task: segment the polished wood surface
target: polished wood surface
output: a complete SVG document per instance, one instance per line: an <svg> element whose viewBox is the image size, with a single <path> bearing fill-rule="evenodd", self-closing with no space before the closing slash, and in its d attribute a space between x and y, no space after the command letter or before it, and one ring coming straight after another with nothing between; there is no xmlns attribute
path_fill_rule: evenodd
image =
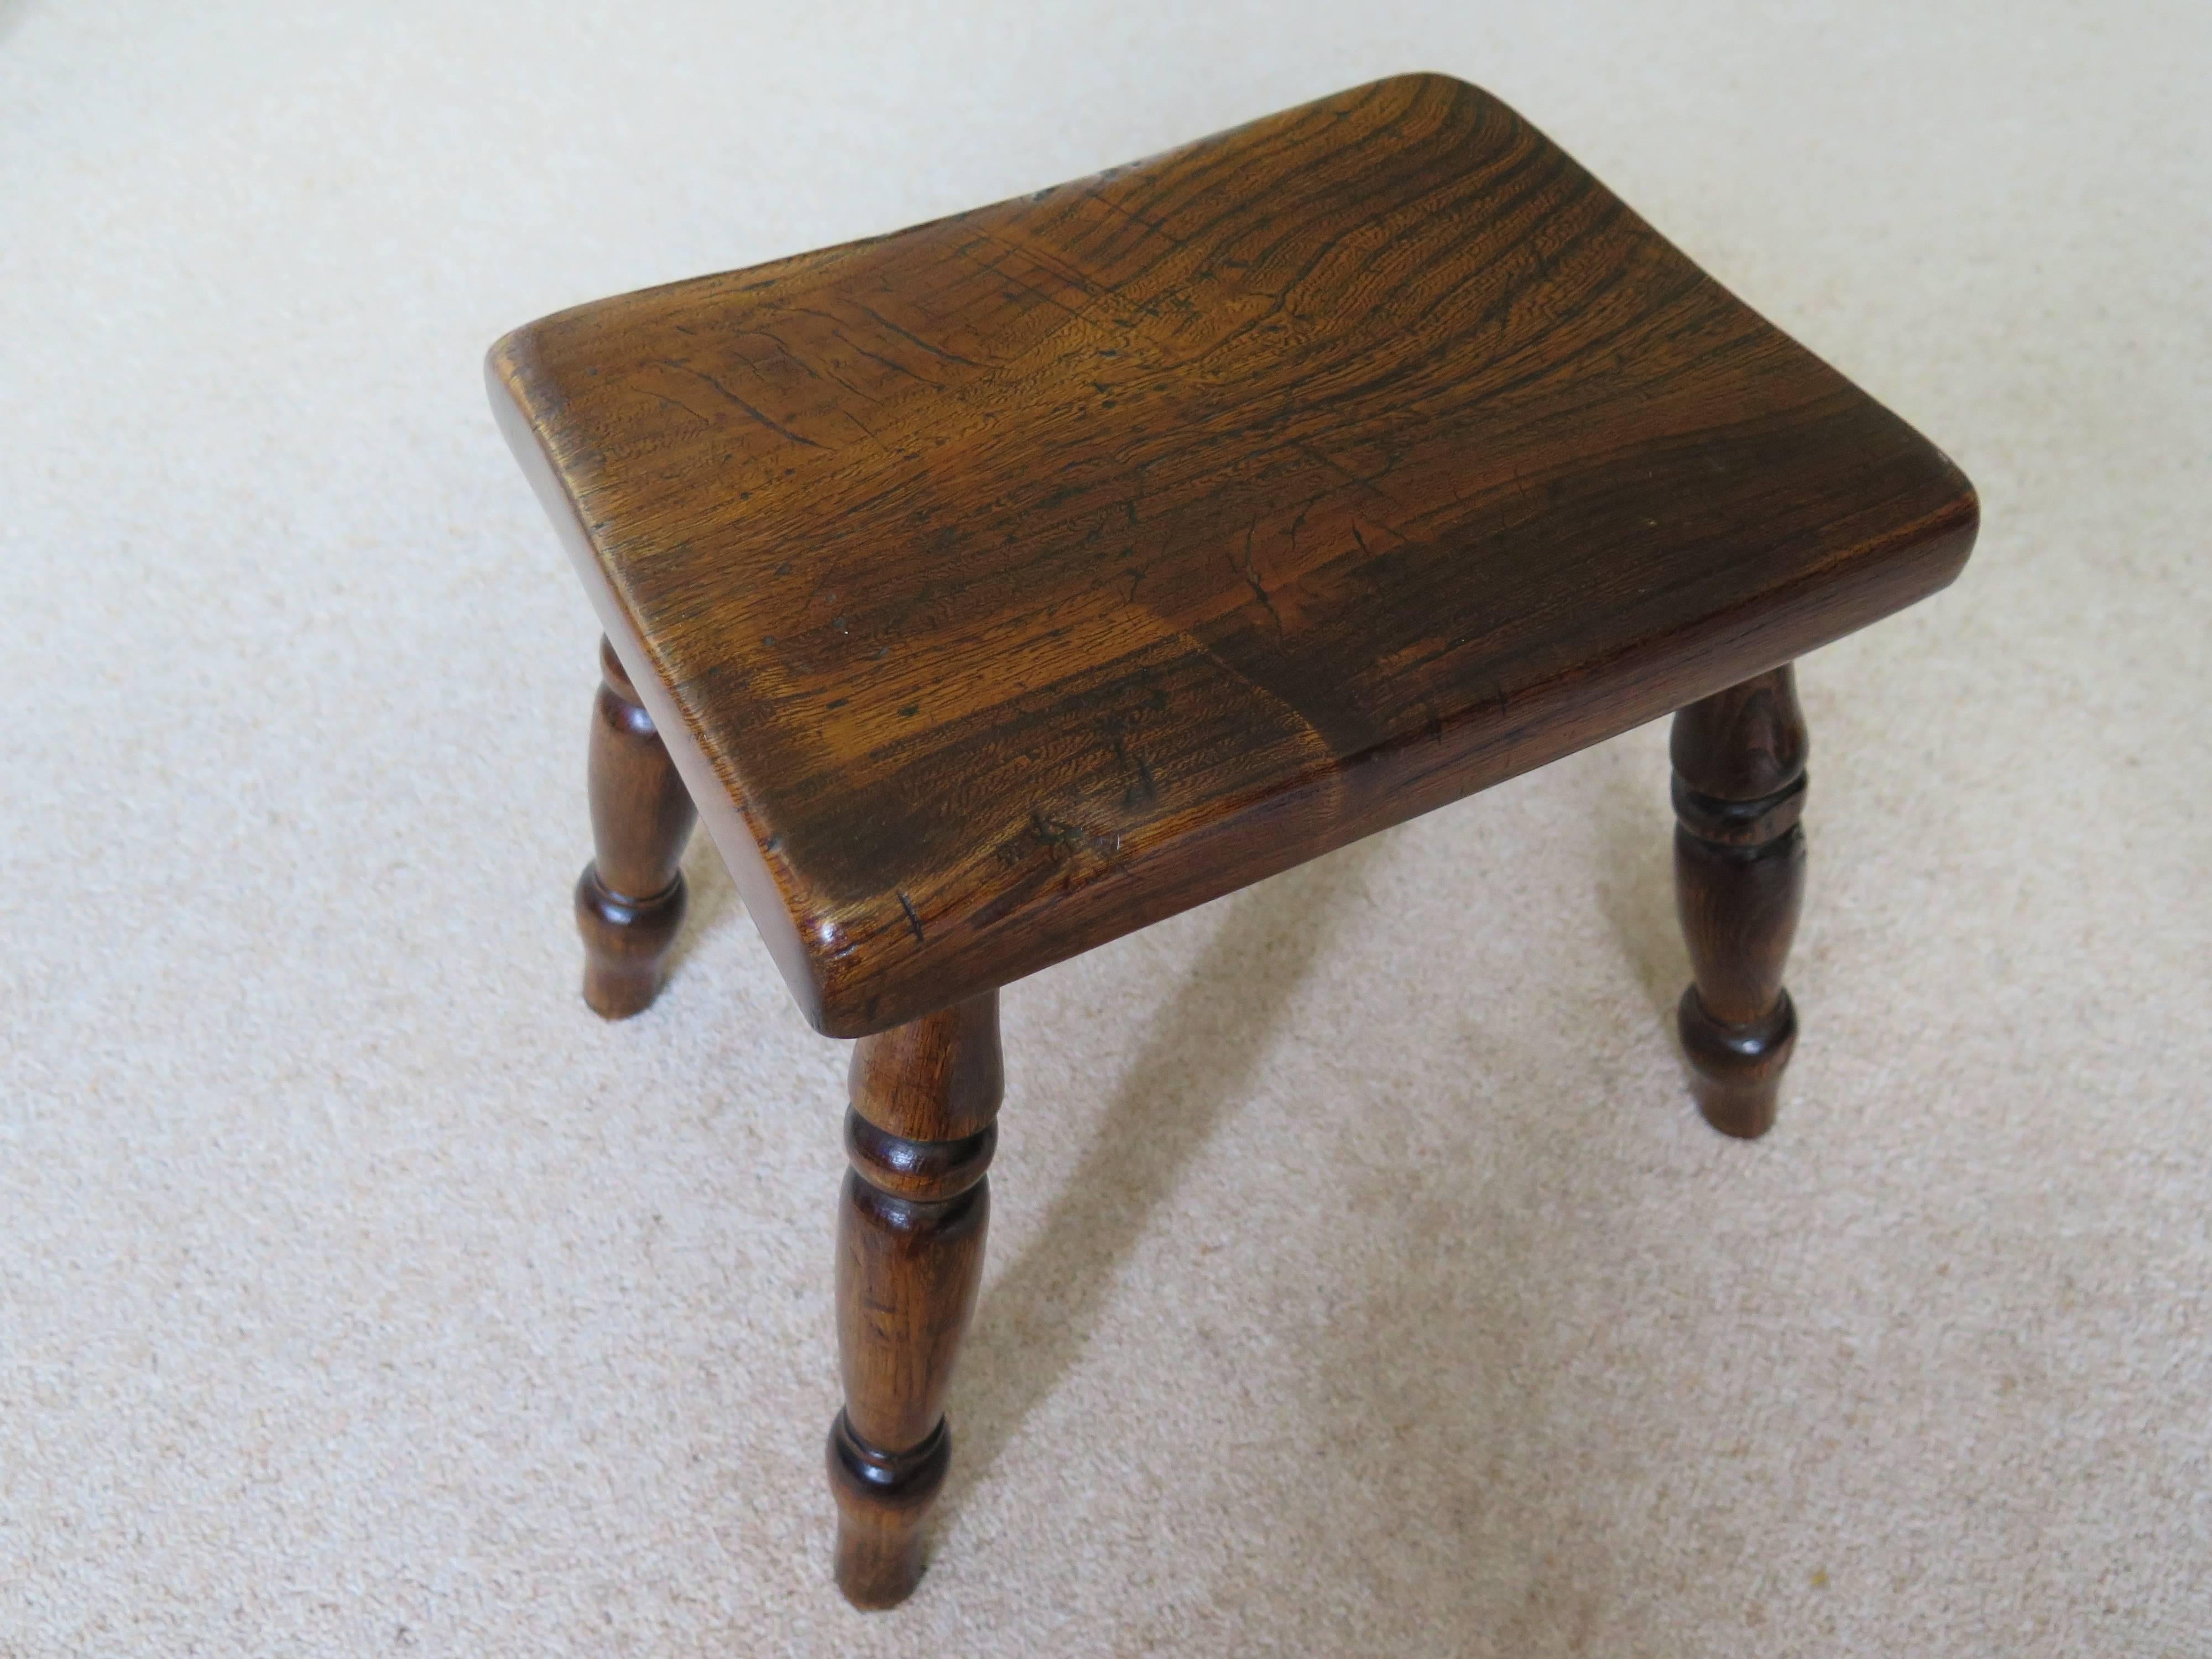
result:
<svg viewBox="0 0 2212 1659"><path fill-rule="evenodd" d="M835 1572L847 1596L860 1607L890 1607L910 1593L922 1571L921 1525L947 1469L951 1443L942 1408L956 1354L976 1299L988 1213L988 1170L995 1144L994 1121L1003 1087L995 989L858 1043L852 1062L846 1143L849 1164L840 1207L836 1300L845 1402L830 1432L827 1464L840 1517Z"/></svg>
<svg viewBox="0 0 2212 1659"><path fill-rule="evenodd" d="M1966 559L1978 520L1972 488L1923 438L1735 299L1505 105L1449 78L1413 75L1355 89L1127 167L885 237L583 307L517 331L492 350L494 401L787 980L821 1030L854 1036L896 1025L1745 680L1942 587Z"/></svg>
<svg viewBox="0 0 2212 1659"><path fill-rule="evenodd" d="M1804 891L1806 851L1801 818L1806 795L1808 737L1790 665L1785 665L1680 710L1671 733L1678 906L1694 975L1678 1006L1678 1025L1701 1110L1714 1127L1742 1139L1762 1135L1775 1121L1779 1084L1797 1037L1796 1012L1782 980Z"/></svg>
<svg viewBox="0 0 2212 1659"><path fill-rule="evenodd" d="M585 1000L594 1011L609 1018L626 1018L647 1007L657 994L664 963L683 920L687 892L678 864L696 816L692 801L619 659L604 640L600 650L602 683L595 700L589 749L588 781L595 854L575 887L576 914L586 947Z"/></svg>

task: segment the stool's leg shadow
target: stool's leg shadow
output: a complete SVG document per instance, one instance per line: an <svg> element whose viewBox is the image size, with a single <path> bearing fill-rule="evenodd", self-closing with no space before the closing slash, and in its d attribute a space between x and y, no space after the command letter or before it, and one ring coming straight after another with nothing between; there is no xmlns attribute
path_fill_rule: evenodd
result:
<svg viewBox="0 0 2212 1659"><path fill-rule="evenodd" d="M1797 1035L1796 1013L1781 981L1803 896L1806 853L1800 818L1805 798L1808 739L1790 665L1785 665L1680 710L1672 731L1677 901L1694 975L1678 1006L1678 1024L1695 1091L1706 1120L1722 1132L1747 1139L1763 1134L1774 1122L1779 1084Z"/></svg>
<svg viewBox="0 0 2212 1659"><path fill-rule="evenodd" d="M1352 908L1370 899L1367 875L1386 858L1389 838L1374 836L1247 889L1223 902L1222 920L1201 953L1173 986L1145 993L1156 1000L1156 1017L1119 1078L1089 1146L1061 1184L1022 1254L1006 1265L982 1311L962 1377L963 1459L950 1481L947 1506L957 1506L1079 1363L1152 1216L1250 1093L1279 1039L1295 1000Z"/></svg>
<svg viewBox="0 0 2212 1659"><path fill-rule="evenodd" d="M838 1229L836 1303L845 1404L828 1438L828 1474L839 1511L836 1579L848 1599L860 1607L890 1607L910 1595L922 1571L921 1528L949 1467L950 1437L942 1410L957 1350L973 1311L981 1276L988 1210L987 1172L995 1146L995 1119L1004 1089L995 989L855 1045L845 1139L851 1168L844 1180Z"/></svg>
<svg viewBox="0 0 2212 1659"><path fill-rule="evenodd" d="M679 863L696 812L651 720L610 644L603 637L599 649L602 681L595 703L589 750L589 789L596 858L585 867L575 890L575 911L586 948L585 1000L594 1011L609 1018L626 1018L649 1006L658 991L665 962L684 917L687 893Z"/></svg>

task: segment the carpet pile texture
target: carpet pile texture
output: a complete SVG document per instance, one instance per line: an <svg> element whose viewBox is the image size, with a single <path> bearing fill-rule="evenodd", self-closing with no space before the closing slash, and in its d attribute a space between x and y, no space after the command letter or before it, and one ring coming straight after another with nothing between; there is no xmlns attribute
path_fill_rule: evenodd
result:
<svg viewBox="0 0 2212 1659"><path fill-rule="evenodd" d="M2212 8L2176 3L1485 3L454 4L0 1L0 1655L2148 1655L2212 1654ZM989 1273L951 1406L957 1450L927 1579L904 1609L863 1618L833 1592L820 1440L836 1404L829 1294L844 1049L805 1029L704 841L690 852L695 910L661 1003L618 1026L582 1007L568 891L589 847L580 765L597 629L485 406L480 355L501 331L565 304L883 230L1091 172L1349 84L1417 66L1463 75L1511 101L1735 290L1934 437L1982 489L1982 545L1952 591L1800 665L1813 742L1810 899L1790 976L1804 1025L1778 1131L1753 1147L1714 1136L1690 1107L1668 1020L1687 969L1672 915L1664 726L1650 726L1012 988Z"/></svg>

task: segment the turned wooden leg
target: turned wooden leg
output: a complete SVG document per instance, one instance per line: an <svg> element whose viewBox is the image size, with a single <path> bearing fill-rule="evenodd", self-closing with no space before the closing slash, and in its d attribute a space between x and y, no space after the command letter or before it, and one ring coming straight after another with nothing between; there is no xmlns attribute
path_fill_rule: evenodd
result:
<svg viewBox="0 0 2212 1659"><path fill-rule="evenodd" d="M1803 893L1806 854L1800 819L1805 797L1808 736L1787 664L1684 708L1676 714L1672 733L1677 899L1695 977L1678 1006L1679 1028L1702 1112L1716 1129L1745 1139L1762 1135L1774 1121L1779 1082L1796 1038L1796 1013L1782 981Z"/></svg>
<svg viewBox="0 0 2212 1659"><path fill-rule="evenodd" d="M583 871L575 891L576 913L586 950L584 997L592 1010L611 1019L628 1017L647 1007L658 991L663 963L683 918L686 895L679 864L696 810L646 710L610 644L601 640L602 682L595 703L589 752L589 789L596 857Z"/></svg>
<svg viewBox="0 0 2212 1659"><path fill-rule="evenodd" d="M951 1448L942 1404L980 1281L989 1200L985 1173L993 1154L1002 1076L996 990L859 1042L853 1059L845 1134L850 1168L843 1183L838 1232L837 1314L845 1406L830 1431L827 1468L840 1515L835 1572L842 1590L856 1607L884 1608L906 1598L921 1576L921 1524L945 1479Z"/></svg>

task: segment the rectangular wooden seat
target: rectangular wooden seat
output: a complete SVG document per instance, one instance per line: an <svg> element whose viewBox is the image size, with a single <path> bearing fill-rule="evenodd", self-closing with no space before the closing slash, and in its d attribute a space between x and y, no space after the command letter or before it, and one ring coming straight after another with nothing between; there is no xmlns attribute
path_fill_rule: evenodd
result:
<svg viewBox="0 0 2212 1659"><path fill-rule="evenodd" d="M1497 99L1449 78L1419 75L1377 82L1096 177L877 239L581 307L520 329L493 349L494 404L585 573L612 639L795 994L823 1031L853 1036L900 1024L1743 681L1943 586L1966 559L1978 519L1972 486L1930 443L1728 293Z"/></svg>

